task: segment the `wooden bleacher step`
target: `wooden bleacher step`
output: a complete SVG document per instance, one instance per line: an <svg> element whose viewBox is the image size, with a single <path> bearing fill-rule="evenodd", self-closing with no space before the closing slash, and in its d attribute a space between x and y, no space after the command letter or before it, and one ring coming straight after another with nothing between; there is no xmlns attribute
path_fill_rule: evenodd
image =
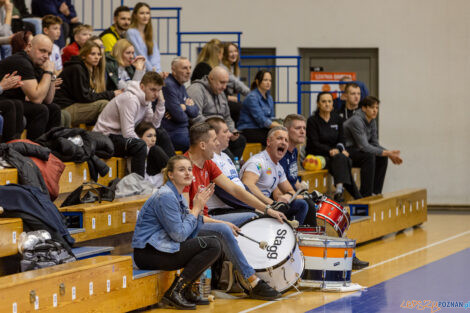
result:
<svg viewBox="0 0 470 313"><path fill-rule="evenodd" d="M262 151L262 145L259 143L247 143L243 152L242 159L242 160L246 161L252 156Z"/></svg>
<svg viewBox="0 0 470 313"><path fill-rule="evenodd" d="M18 252L17 241L19 237L23 230L22 220L18 218L0 218L0 257L3 257L13 255Z"/></svg>
<svg viewBox="0 0 470 313"><path fill-rule="evenodd" d="M114 247L106 246L85 246L81 247L73 248L72 251L78 260L80 260L99 256L104 255L110 255L112 250L114 250Z"/></svg>
<svg viewBox="0 0 470 313"><path fill-rule="evenodd" d="M427 220L427 193L426 189L406 189L398 191L391 192L380 195L368 197L352 201L348 203L350 209L351 217L353 221L347 233L348 237L356 240L357 243L365 242L374 239L411 227L421 224Z"/></svg>

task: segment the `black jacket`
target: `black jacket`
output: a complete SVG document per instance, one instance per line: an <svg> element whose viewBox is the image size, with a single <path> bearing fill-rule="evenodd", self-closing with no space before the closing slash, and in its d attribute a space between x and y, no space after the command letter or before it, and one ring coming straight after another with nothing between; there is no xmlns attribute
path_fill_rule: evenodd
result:
<svg viewBox="0 0 470 313"><path fill-rule="evenodd" d="M338 148L341 152L344 148L344 142L345 142L343 130L343 121L335 112L331 112L330 119L327 123L319 115L317 110L313 115L308 118L307 123L307 141L306 152L307 154L320 155L328 157L330 149Z"/></svg>
<svg viewBox="0 0 470 313"><path fill-rule="evenodd" d="M2 157L10 164L17 169L18 175L18 184L24 185L35 186L45 194L49 195L44 179L39 169L29 156L36 157L45 161L49 159L50 149L35 145L22 142L17 142L6 144L7 143L0 144L0 157Z"/></svg>
<svg viewBox="0 0 470 313"><path fill-rule="evenodd" d="M98 177L98 172L101 176L105 176L109 171L109 166L95 155L96 143L86 130L75 128L55 127L37 139L36 142L51 149L52 153L62 161L65 162L72 162L81 163L86 161L88 164L91 180L97 181ZM82 146L77 145L68 139L70 137L74 137L76 136L80 136L83 142Z"/></svg>
<svg viewBox="0 0 470 313"><path fill-rule="evenodd" d="M90 103L98 100L105 99L111 100L114 96L114 92L108 90L97 94L90 86L90 74L85 64L79 56L73 56L70 61L69 61L64 64L64 68L59 77L63 78L63 82L59 89L55 92L54 102L60 106L63 109L75 103Z"/></svg>

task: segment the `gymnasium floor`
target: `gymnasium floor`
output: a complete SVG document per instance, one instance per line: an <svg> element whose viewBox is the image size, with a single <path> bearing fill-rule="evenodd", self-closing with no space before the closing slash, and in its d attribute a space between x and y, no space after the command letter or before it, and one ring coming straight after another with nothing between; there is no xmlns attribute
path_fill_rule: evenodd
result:
<svg viewBox="0 0 470 313"><path fill-rule="evenodd" d="M372 312L451 312L470 311L470 292L470 214L463 212L432 212L428 212L428 221L421 226L359 246L356 251L359 258L370 261L370 266L365 269L353 272L352 281L368 288L360 292L342 293L321 292L310 289L303 289L288 292L281 300L268 302L248 299L232 300L217 299L210 306L199 306L197 312L213 312L218 313L247 312ZM144 312L179 312L175 310L160 309L153 309Z"/></svg>

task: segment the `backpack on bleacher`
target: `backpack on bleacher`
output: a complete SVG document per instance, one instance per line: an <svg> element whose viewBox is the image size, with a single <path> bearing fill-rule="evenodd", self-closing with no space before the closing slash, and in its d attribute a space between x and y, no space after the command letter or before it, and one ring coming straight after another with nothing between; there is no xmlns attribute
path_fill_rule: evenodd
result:
<svg viewBox="0 0 470 313"><path fill-rule="evenodd" d="M19 243L19 250L22 256L20 263L21 272L48 267L60 264L77 261L75 257L57 241L53 240L48 232L44 230L40 230L26 233L23 232L20 236Z"/></svg>

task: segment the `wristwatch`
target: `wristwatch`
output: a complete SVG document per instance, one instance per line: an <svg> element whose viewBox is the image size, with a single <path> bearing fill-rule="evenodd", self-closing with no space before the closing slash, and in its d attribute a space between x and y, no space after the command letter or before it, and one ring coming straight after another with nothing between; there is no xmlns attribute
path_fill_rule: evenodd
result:
<svg viewBox="0 0 470 313"><path fill-rule="evenodd" d="M268 210L273 208L272 207L270 204L267 204L265 208L264 213L266 215Z"/></svg>
<svg viewBox="0 0 470 313"><path fill-rule="evenodd" d="M42 73L46 74L50 74L52 78L54 75L55 74L51 71L45 71Z"/></svg>

